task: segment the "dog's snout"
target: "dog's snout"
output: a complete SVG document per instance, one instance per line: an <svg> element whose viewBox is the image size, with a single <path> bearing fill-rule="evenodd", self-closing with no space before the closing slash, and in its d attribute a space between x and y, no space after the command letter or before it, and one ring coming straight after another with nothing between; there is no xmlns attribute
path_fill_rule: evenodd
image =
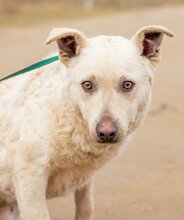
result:
<svg viewBox="0 0 184 220"><path fill-rule="evenodd" d="M97 136L100 141L100 142L105 143L110 143L115 142L117 135L118 131L118 127L117 127L116 123L110 120L103 120L97 124L96 131Z"/></svg>

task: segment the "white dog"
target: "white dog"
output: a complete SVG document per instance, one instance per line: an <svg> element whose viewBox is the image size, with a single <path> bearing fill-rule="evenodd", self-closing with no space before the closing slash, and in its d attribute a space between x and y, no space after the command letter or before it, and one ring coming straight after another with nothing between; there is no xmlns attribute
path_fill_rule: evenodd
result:
<svg viewBox="0 0 184 220"><path fill-rule="evenodd" d="M172 38L173 34L167 29L160 26L147 26L138 31L131 40L118 36L100 36L88 39L82 32L72 29L66 29L60 28L52 30L46 44L53 42L57 43L60 60L47 66L18 77L0 83L0 220L14 220L19 209L21 220L50 220L46 199L62 195L70 191L75 191L76 212L75 220L93 220L93 210L92 179L96 171L119 152L140 124L147 112L150 104L153 73L160 56L160 46L164 33Z"/></svg>

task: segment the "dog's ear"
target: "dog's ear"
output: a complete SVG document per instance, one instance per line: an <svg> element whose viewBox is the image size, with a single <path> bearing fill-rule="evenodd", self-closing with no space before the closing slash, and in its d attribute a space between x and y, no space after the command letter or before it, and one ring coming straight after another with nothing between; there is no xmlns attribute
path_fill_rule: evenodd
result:
<svg viewBox="0 0 184 220"><path fill-rule="evenodd" d="M79 56L79 55L81 51L85 46L87 38L83 33L79 31L74 29L62 28L54 28L50 33L48 38L45 43L48 44L53 43L51 42L56 41L58 47L60 60L66 65L70 63L71 59L76 57Z"/></svg>
<svg viewBox="0 0 184 220"><path fill-rule="evenodd" d="M137 31L137 32L132 38L133 43L136 45L139 50L140 55L145 57L150 60L151 64L156 65L154 64L158 63L160 56L160 46L163 38L163 34L168 35L166 36L172 37L175 35L165 27L153 25L154 26L147 26Z"/></svg>

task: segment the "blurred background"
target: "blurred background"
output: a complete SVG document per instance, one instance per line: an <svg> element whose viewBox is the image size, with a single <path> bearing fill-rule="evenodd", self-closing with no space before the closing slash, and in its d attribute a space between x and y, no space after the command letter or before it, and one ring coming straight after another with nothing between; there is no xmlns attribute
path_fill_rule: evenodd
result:
<svg viewBox="0 0 184 220"><path fill-rule="evenodd" d="M23 24L25 25L32 24L35 22L45 21L45 19L68 18L72 18L109 13L121 11L128 10L135 8L139 8L143 7L154 6L183 3L184 0L0 0L0 25L14 24L17 25Z"/></svg>
<svg viewBox="0 0 184 220"><path fill-rule="evenodd" d="M4 76L40 60L57 47L53 44L45 47L44 42L53 27L70 27L79 29L86 33L89 37L101 34L114 35L121 35L129 38L141 27L150 24L155 24L164 25L174 32L176 36L172 39L164 38L162 48L162 60L155 75L153 94L153 103L149 114L144 124L139 130L134 139L122 155L114 159L97 174L95 186L95 202L96 206L95 217L96 220L184 220L184 67L183 63L184 51L184 0L71 0L0 0L0 77ZM70 195L62 198L53 199L48 202L49 207L53 220L72 220L74 215L74 207L73 196Z"/></svg>

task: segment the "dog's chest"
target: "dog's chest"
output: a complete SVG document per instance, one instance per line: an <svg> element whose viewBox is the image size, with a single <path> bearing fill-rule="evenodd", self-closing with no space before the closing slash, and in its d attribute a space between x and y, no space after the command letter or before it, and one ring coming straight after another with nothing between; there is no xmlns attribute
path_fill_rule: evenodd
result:
<svg viewBox="0 0 184 220"><path fill-rule="evenodd" d="M60 141L62 144L61 148L54 147L54 151L52 155L52 159L50 160L49 167L49 176L47 190L47 198L50 198L64 195L66 193L74 190L87 182L99 168L103 166L116 152L116 147L112 148L103 148L99 149L97 154L94 149L90 151L84 151L80 148L76 148L69 142L65 141L68 144L64 148L64 141ZM82 139L80 135L80 141Z"/></svg>
<svg viewBox="0 0 184 220"><path fill-rule="evenodd" d="M96 160L91 159L93 160L86 161L83 163L62 167L55 167L50 176L48 182L47 193L47 197L50 198L64 195L68 192L72 191L86 183L94 173L103 164L102 160L94 159Z"/></svg>
<svg viewBox="0 0 184 220"><path fill-rule="evenodd" d="M95 170L95 168L91 166L87 165L85 166L79 166L67 168L61 168L55 171L50 177L48 182L47 193L47 198L57 197L60 196L64 195L69 192L74 190L87 182L92 176Z"/></svg>

